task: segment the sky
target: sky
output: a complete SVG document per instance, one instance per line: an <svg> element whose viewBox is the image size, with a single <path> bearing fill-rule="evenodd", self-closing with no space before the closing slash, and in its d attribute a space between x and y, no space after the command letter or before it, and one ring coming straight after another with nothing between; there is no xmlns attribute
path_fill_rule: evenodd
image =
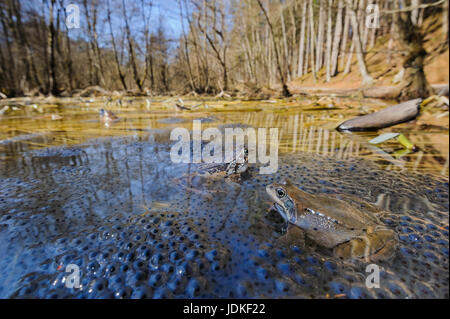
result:
<svg viewBox="0 0 450 319"><path fill-rule="evenodd" d="M144 0L145 3L152 2L150 25L149 26L150 31L156 31L162 22L166 35L170 38L175 40L180 36L182 31L179 14L179 7L178 0ZM69 35L73 38L86 38L86 25L85 27L84 9L82 4L82 0L63 0L65 7L71 4L76 4L79 8L81 28L70 29ZM106 42L110 39L109 27L106 21L107 12L106 11L106 0L99 0L103 5L99 7L98 16L98 32L100 43L103 37ZM48 2L40 0L21 0L22 8L26 10L34 11L48 19ZM123 18L121 16L121 10L122 0L110 0L112 11L118 10L116 14L117 18L113 18L112 22L114 33L120 34L119 30L124 28ZM132 30L142 30L142 18L141 11L135 12L133 17L130 9L128 15L130 19L130 27ZM126 4L133 4L139 8L141 2L136 0L125 0ZM147 15L151 9L146 5ZM160 21L160 15L164 18Z"/></svg>
<svg viewBox="0 0 450 319"><path fill-rule="evenodd" d="M165 18L164 22L168 29L169 35L175 38L179 37L182 32L180 20L179 15L179 8L178 4L176 0L153 0L154 4L155 13L155 17L161 13Z"/></svg>

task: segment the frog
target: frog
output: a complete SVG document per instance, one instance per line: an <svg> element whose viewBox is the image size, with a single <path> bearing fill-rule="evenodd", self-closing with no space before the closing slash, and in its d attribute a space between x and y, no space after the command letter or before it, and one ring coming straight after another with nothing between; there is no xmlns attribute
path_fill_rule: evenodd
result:
<svg viewBox="0 0 450 319"><path fill-rule="evenodd" d="M314 195L304 191L297 187L288 179L283 183L274 183L266 186L266 191L274 202L272 208L279 213L285 222L284 228L286 233L289 227L295 226L303 230L304 234L319 245L333 250L335 256L344 260L359 260L369 262L389 259L394 256L398 240L396 232L383 224L377 217L382 214L381 210L361 200L346 195L332 194L318 194Z"/></svg>
<svg viewBox="0 0 450 319"><path fill-rule="evenodd" d="M106 126L110 126L108 125L113 122L119 121L119 117L116 116L112 111L106 110L102 108L99 112L100 120L105 123Z"/></svg>
<svg viewBox="0 0 450 319"><path fill-rule="evenodd" d="M174 181L178 184L183 184L184 178L187 178L186 190L192 192L201 194L208 197L212 191L210 186L220 180L225 180L226 183L231 184L241 183L243 179L248 178L248 149L244 146L238 151L231 162L227 163L202 163L198 165L193 173L184 175L180 178L176 178ZM200 189L205 186L210 190L205 193ZM195 178L197 182L192 182Z"/></svg>

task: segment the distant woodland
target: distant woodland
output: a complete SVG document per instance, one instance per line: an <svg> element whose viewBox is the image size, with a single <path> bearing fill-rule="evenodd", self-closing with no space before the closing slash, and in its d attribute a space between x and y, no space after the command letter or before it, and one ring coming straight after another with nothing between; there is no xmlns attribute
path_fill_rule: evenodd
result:
<svg viewBox="0 0 450 319"><path fill-rule="evenodd" d="M177 37L169 36L168 23L162 9L156 15L155 4L148 0L0 0L0 91L9 96L18 96L26 94L67 95L90 86L98 86L105 89L155 95L172 93L215 94L236 90L246 83L258 87L276 88L285 96L290 95L288 83L307 74L318 80L326 82L341 73L359 72L363 85L372 85L373 79L367 67L365 56L382 39L390 43L388 48L394 54L401 53L405 73L396 93L401 100L429 94L430 87L424 75L423 64L427 53L423 45L424 30L420 27L428 17L440 16L443 48L448 47L448 0L174 0L170 10L171 22L177 17L180 31ZM74 36L66 21L73 18L73 12L66 9L71 4L79 8L79 28L83 31Z"/></svg>

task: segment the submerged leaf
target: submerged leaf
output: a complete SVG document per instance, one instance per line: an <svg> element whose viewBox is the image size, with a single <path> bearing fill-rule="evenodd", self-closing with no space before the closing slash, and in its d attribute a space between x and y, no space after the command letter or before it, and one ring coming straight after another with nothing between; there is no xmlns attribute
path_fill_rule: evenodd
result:
<svg viewBox="0 0 450 319"><path fill-rule="evenodd" d="M379 144L395 138L398 142L408 150L412 150L416 149L416 147L407 137L400 133L384 133L373 139L369 141L369 143L374 144Z"/></svg>
<svg viewBox="0 0 450 319"><path fill-rule="evenodd" d="M407 137L402 134L400 134L397 138L398 142L402 145L407 149L410 150L414 150L416 147Z"/></svg>
<svg viewBox="0 0 450 319"><path fill-rule="evenodd" d="M369 143L374 144L379 144L394 138L399 136L401 134L399 133L384 133L373 139L369 141Z"/></svg>

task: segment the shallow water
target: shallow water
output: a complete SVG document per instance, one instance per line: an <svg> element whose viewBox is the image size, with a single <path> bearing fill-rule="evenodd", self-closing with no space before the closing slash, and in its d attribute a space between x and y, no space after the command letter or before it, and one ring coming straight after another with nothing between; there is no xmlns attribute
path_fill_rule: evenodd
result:
<svg viewBox="0 0 450 319"><path fill-rule="evenodd" d="M106 104L100 99L87 103L69 99L45 104L40 100L40 111L31 104L0 118L0 253L4 257L0 261L0 297L134 297L244 297L367 298L448 297L448 131L437 126L427 130L417 130L410 122L387 131L402 132L421 149L415 154L402 154L401 147L393 142L376 147L366 142L377 134L341 134L333 129L342 121L358 113L344 106L360 103L379 109L381 102L349 100L330 110L305 101L249 102L205 101L192 112L174 112L172 105L176 99L170 98L148 101L130 98L108 103L108 108L116 111L122 120L107 127L98 121L98 109ZM286 178L311 193L346 193L377 205L387 211L381 220L398 232L399 244L393 259L377 263L381 268L380 288L365 288L365 264L360 262L344 262L334 257L332 252L302 239L286 242L282 240L280 218L268 211L271 203L265 191L266 184ZM259 175L256 164L251 167L249 177L240 184L221 181L207 183L200 178L187 182L186 176L196 172L195 164L176 164L171 162L169 132L174 127L192 128L192 119L202 119L203 127L225 127L239 123L254 127L279 127L280 162L277 174ZM77 264L81 271L81 290L64 286L65 269L68 264ZM63 119L53 120L47 114L59 114ZM197 105L200 101L184 101L189 105Z"/></svg>

